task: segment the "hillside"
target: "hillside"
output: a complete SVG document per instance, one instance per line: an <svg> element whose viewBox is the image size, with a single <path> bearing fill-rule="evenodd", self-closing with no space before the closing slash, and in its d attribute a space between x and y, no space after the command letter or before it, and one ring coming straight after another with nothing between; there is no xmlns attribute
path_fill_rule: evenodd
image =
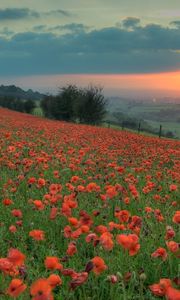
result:
<svg viewBox="0 0 180 300"><path fill-rule="evenodd" d="M40 100L42 99L44 95L36 91L34 93L34 91L30 89L26 91L20 88L21 87L17 87L14 85L8 85L10 86L1 85L0 88L0 97L10 97L17 98L25 100L29 99L36 100Z"/></svg>
<svg viewBox="0 0 180 300"><path fill-rule="evenodd" d="M142 135L127 131L46 119L0 108L0 188L1 192L0 211L0 286L1 300L15 299L22 300L76 300L162 300L179 300L178 282L179 250L178 238L180 219L180 213L178 207L180 171L180 141ZM154 291L163 291L162 286L167 283L176 297L155 297Z"/></svg>

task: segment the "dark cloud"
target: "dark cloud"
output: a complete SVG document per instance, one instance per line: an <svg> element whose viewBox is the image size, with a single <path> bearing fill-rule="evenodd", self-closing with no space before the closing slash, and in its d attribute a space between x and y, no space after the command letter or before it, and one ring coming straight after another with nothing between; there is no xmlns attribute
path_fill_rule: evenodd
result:
<svg viewBox="0 0 180 300"><path fill-rule="evenodd" d="M100 30L84 31L83 26L76 24L80 31L75 34L71 32L61 35L57 35L50 32L28 32L16 34L10 39L1 38L0 42L1 46L0 53L0 74L4 75L23 75L38 74L73 73L143 73L167 71L172 71L180 68L180 54L176 51L180 49L180 29L172 27L165 27L155 24L149 24L145 26L136 26L132 29L121 27L115 27L105 28ZM74 24L63 25L70 29L75 28Z"/></svg>
<svg viewBox="0 0 180 300"><path fill-rule="evenodd" d="M0 32L1 35L10 36L14 35L15 34L14 31L13 31L7 27L5 27L1 29Z"/></svg>
<svg viewBox="0 0 180 300"><path fill-rule="evenodd" d="M54 16L58 17L61 16L65 17L69 17L73 16L70 12L65 10L60 10L62 9L46 12L40 12L26 8L6 8L4 9L0 9L0 21L19 20L19 19L32 18L39 18L45 16Z"/></svg>
<svg viewBox="0 0 180 300"><path fill-rule="evenodd" d="M21 19L35 17L33 18L38 18L40 16L39 13L33 10L31 10L27 8L7 8L3 9L0 9L0 21L12 20L16 20Z"/></svg>
<svg viewBox="0 0 180 300"><path fill-rule="evenodd" d="M37 32L45 31L47 29L47 25L37 25L33 27L33 30Z"/></svg>
<svg viewBox="0 0 180 300"><path fill-rule="evenodd" d="M178 28L180 28L180 20L175 20L177 21L172 21L170 24Z"/></svg>
<svg viewBox="0 0 180 300"><path fill-rule="evenodd" d="M56 16L60 16L71 17L73 14L67 10L57 9L59 10L53 10L45 13L45 15L49 15L49 16L53 15Z"/></svg>
<svg viewBox="0 0 180 300"><path fill-rule="evenodd" d="M80 23L69 23L71 24L59 25L49 28L49 30L54 30L67 31L75 33L81 33L87 31L90 27Z"/></svg>
<svg viewBox="0 0 180 300"><path fill-rule="evenodd" d="M122 25L127 28L133 28L139 25L140 23L140 19L135 17L128 17L122 21Z"/></svg>

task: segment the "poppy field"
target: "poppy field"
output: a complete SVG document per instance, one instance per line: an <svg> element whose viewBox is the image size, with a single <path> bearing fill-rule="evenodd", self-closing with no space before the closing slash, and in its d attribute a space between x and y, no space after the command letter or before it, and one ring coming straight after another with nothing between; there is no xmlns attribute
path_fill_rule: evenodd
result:
<svg viewBox="0 0 180 300"><path fill-rule="evenodd" d="M180 270L178 266L180 256L179 239L180 210L178 206L180 201L179 185L180 181L180 141L140 135L130 132L91 126L74 124L49 120L0 108L0 299L39 300L151 300L159 299L180 300L179 279Z"/></svg>

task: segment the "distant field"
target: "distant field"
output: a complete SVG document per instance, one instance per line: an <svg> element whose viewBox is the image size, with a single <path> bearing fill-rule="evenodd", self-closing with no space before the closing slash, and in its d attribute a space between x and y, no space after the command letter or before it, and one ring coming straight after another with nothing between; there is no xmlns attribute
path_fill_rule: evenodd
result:
<svg viewBox="0 0 180 300"><path fill-rule="evenodd" d="M43 116L43 112L41 108L40 107L36 107L33 112L33 115L39 116Z"/></svg>
<svg viewBox="0 0 180 300"><path fill-rule="evenodd" d="M180 138L180 104L176 103L164 103L150 102L146 103L145 101L143 102L136 102L125 100L119 99L121 100L115 102L111 101L111 103L109 107L111 113L116 112L121 112L129 117L132 117L138 119L136 120L140 120L142 119L155 129L159 129L160 124L162 125L162 129L167 132L170 131L178 138Z"/></svg>
<svg viewBox="0 0 180 300"><path fill-rule="evenodd" d="M161 122L162 128L162 130L170 131L174 132L177 137L180 138L180 123L174 122ZM153 127L158 129L159 127L160 122L155 121L151 121L147 120L148 123Z"/></svg>

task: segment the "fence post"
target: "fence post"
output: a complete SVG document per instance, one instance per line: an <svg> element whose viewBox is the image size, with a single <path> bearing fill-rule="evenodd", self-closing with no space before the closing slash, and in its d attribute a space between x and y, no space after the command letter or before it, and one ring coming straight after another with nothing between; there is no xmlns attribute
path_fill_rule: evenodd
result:
<svg viewBox="0 0 180 300"><path fill-rule="evenodd" d="M138 133L140 133L141 129L141 122L139 122L138 127Z"/></svg>
<svg viewBox="0 0 180 300"><path fill-rule="evenodd" d="M162 125L160 125L159 132L159 138L161 138L162 134Z"/></svg>

